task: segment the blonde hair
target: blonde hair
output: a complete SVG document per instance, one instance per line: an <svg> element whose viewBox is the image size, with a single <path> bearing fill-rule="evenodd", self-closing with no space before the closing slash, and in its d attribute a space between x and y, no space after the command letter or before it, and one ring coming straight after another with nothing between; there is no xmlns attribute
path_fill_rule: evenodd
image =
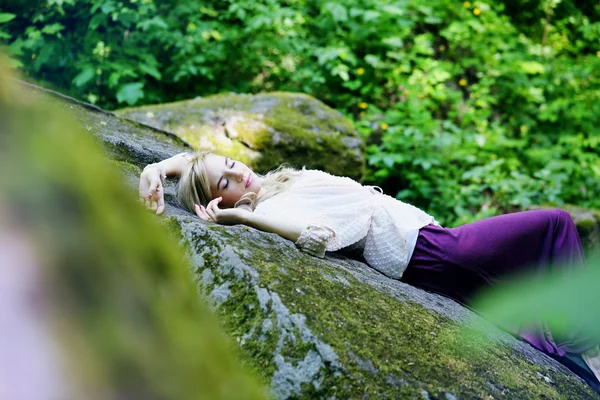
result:
<svg viewBox="0 0 600 400"><path fill-rule="evenodd" d="M194 204L206 206L212 198L209 182L204 163L206 156L213 153L206 151L194 153L189 159L189 163L186 166L176 186L176 197L180 204L189 211L194 212Z"/></svg>
<svg viewBox="0 0 600 400"><path fill-rule="evenodd" d="M212 196L204 162L207 156L214 153L206 151L197 152L192 155L188 164L184 170L176 187L176 197L180 204L189 211L194 212L194 204L198 204L206 207L208 203L212 200ZM234 206L244 208L253 211L259 203L268 199L288 189L302 173L304 169L298 170L284 164L263 176L262 190L260 196L256 193L247 193L240 198Z"/></svg>

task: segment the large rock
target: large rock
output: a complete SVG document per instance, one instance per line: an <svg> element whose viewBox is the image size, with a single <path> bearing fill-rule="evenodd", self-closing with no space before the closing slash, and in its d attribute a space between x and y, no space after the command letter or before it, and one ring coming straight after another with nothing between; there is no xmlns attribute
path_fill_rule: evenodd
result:
<svg viewBox="0 0 600 400"><path fill-rule="evenodd" d="M297 93L276 92L254 95L229 93L166 104L124 109L115 113L160 129L172 132L191 144L196 149L208 150L230 156L243 162L259 172L265 172L285 162L298 168L321 169L334 174L347 176L360 180L364 173L363 143L352 124L343 115L308 95Z"/></svg>
<svg viewBox="0 0 600 400"><path fill-rule="evenodd" d="M600 246L600 210L592 209L588 209L572 205L566 205L561 207L570 213L573 218L584 247L589 250L597 250Z"/></svg>
<svg viewBox="0 0 600 400"><path fill-rule="evenodd" d="M211 302L229 338L238 345L244 357L246 367L256 372L270 388L275 398L325 398L330 399L363 398L395 398L582 399L598 398L584 382L560 364L525 343L494 327L454 301L387 278L360 262L335 254L319 260L301 252L292 243L277 236L242 226L227 227L201 221L174 204L171 183L167 188L168 205L162 221L186 249L190 264L190 271L200 290ZM145 163L185 150L185 146L170 135L63 98L58 100L93 134L104 144L108 155L122 168L124 179L132 184L131 196L135 196L137 176ZM472 327L472 335L465 335L464 325Z"/></svg>
<svg viewBox="0 0 600 400"><path fill-rule="evenodd" d="M266 400L267 391L241 367L212 312L198 300L197 288L190 279L183 252L156 219L142 209L116 168L112 168L96 139L87 131L104 132L102 142L121 156L150 160L158 155L146 152L176 151L182 148L179 140L113 117L66 100L60 101L61 107L40 104L40 100L53 101L35 89L17 84L0 68L0 210L0 397L4 400L95 400L118 399L171 400ZM118 144L136 133L144 133L133 146ZM79 117L79 128L68 114ZM122 163L124 168L137 168Z"/></svg>

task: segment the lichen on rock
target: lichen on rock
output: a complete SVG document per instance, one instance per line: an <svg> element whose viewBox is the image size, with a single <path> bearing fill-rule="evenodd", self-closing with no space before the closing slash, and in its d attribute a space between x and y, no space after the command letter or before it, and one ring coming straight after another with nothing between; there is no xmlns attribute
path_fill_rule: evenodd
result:
<svg viewBox="0 0 600 400"><path fill-rule="evenodd" d="M362 179L364 172L363 142L353 126L344 116L308 95L297 93L274 92L254 95L228 93L172 103L119 110L117 114L157 128L173 132L197 149L208 150L240 160L261 173L286 163L298 168L320 169L333 174L347 176L358 180Z"/></svg>

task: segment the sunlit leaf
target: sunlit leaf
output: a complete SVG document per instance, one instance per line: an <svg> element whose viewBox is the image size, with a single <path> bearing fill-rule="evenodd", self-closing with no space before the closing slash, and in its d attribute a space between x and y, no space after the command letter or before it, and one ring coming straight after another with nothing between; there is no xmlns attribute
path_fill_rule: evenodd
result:
<svg viewBox="0 0 600 400"><path fill-rule="evenodd" d="M546 71L543 65L537 62L529 61L523 61L519 63L519 64L521 68L525 73L534 75L535 74L542 74Z"/></svg>
<svg viewBox="0 0 600 400"><path fill-rule="evenodd" d="M377 69L385 67L385 63L377 56L375 55L369 54L364 57L366 63Z"/></svg>
<svg viewBox="0 0 600 400"><path fill-rule="evenodd" d="M134 105L139 100L143 98L144 94L143 90L144 84L140 82L135 82L122 85L117 93L117 101L120 103L126 102L129 105Z"/></svg>
<svg viewBox="0 0 600 400"><path fill-rule="evenodd" d="M575 271L565 271L561 274L554 274L541 280L539 276L533 277L524 276L521 281L517 281L505 289L484 292L476 305L492 319L500 324L507 324L524 323L534 320L541 320L548 321L556 330L566 334L575 329L581 329L600 340L600 292L598 288L600 284L600 258L598 253L588 261L588 268Z"/></svg>
<svg viewBox="0 0 600 400"><path fill-rule="evenodd" d="M46 25L43 27L42 32L44 33L53 35L61 31L65 28L65 26L59 23L53 23L55 24Z"/></svg>
<svg viewBox="0 0 600 400"><path fill-rule="evenodd" d="M348 17L346 8L342 5L338 3L329 2L331 3L326 3L324 7L332 16L335 20L339 22L343 22L347 20Z"/></svg>
<svg viewBox="0 0 600 400"><path fill-rule="evenodd" d="M152 66L145 64L141 64L139 67L142 72L151 76L158 80L162 79L162 75L158 69Z"/></svg>
<svg viewBox="0 0 600 400"><path fill-rule="evenodd" d="M387 45L391 47L402 48L404 44L404 42L402 38L398 37L389 37L383 39L382 42Z"/></svg>
<svg viewBox="0 0 600 400"><path fill-rule="evenodd" d="M75 77L72 81L73 84L78 87L82 87L88 83L94 78L96 74L96 69L91 66L87 66L76 76Z"/></svg>
<svg viewBox="0 0 600 400"><path fill-rule="evenodd" d="M0 23L5 23L10 21L16 17L16 15L15 14L7 13L0 13Z"/></svg>

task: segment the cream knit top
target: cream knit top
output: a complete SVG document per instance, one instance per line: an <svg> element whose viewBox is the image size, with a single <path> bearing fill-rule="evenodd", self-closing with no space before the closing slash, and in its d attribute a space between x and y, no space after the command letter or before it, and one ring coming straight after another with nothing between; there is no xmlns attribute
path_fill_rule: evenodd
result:
<svg viewBox="0 0 600 400"><path fill-rule="evenodd" d="M407 266L415 246L419 229L429 224L439 225L433 217L413 206L383 194L369 186L364 186L350 178L334 176L318 170L305 170L288 189L258 204L254 212L283 218L300 218L307 223L296 244L300 249L318 257L323 257L326 251L334 251L346 248L361 249L368 264L382 273L392 278L400 279Z"/></svg>

